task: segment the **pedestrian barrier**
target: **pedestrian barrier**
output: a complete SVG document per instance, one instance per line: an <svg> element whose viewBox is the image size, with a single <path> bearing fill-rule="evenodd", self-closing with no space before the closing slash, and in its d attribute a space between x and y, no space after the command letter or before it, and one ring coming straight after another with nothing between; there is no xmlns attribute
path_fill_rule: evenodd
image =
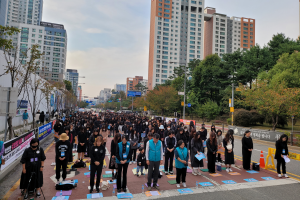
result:
<svg viewBox="0 0 300 200"><path fill-rule="evenodd" d="M276 149L274 148L268 148L268 155L266 159L265 169L275 169L274 161L274 157L276 152ZM289 158L291 159L300 161L300 154L289 152ZM269 163L269 158L271 158L272 164L271 166Z"/></svg>

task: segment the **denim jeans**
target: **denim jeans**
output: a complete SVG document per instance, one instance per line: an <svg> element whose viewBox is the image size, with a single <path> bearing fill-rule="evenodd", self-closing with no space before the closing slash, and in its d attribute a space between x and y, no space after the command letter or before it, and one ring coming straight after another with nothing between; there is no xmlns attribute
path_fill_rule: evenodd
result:
<svg viewBox="0 0 300 200"><path fill-rule="evenodd" d="M143 173L145 166L137 166L137 170L136 170L138 175L139 171L141 171L141 173Z"/></svg>

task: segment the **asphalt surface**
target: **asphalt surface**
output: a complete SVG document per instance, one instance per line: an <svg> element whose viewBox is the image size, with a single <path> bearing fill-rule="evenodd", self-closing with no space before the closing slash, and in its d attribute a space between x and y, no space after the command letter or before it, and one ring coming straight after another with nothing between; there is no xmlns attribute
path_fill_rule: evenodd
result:
<svg viewBox="0 0 300 200"><path fill-rule="evenodd" d="M300 199L300 195L299 191L300 187L300 183L295 183L297 184L292 184L276 186L267 187L259 188L254 188L234 190L226 191L217 191L198 194L179 195L165 198L159 198L162 200L183 200L181 199L196 200L202 199L209 200L214 200L218 199L223 200L275 200L298 200Z"/></svg>

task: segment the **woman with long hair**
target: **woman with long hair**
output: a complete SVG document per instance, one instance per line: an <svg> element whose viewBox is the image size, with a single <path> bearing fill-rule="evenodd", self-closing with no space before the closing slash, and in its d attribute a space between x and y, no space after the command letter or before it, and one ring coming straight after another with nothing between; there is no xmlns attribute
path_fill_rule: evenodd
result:
<svg viewBox="0 0 300 200"><path fill-rule="evenodd" d="M288 138L289 137L285 134L282 134L279 140L276 141L276 148L275 159L277 159L277 169L278 177L282 177L280 168L282 165L282 172L284 177L288 178L288 175L286 173L286 163L284 157L289 157L289 153L287 144Z"/></svg>
<svg viewBox="0 0 300 200"><path fill-rule="evenodd" d="M106 150L105 149L103 138L102 136L98 136L95 141L93 146L91 147L90 151L91 165L90 163L91 168L90 179L90 193L94 192L93 191L95 178L95 174L97 173L96 186L96 190L98 194L100 191L100 187L99 189L100 184L101 176L105 154Z"/></svg>
<svg viewBox="0 0 300 200"><path fill-rule="evenodd" d="M217 130L216 136L217 138L217 143L219 151L221 148L222 150L222 141L223 143L222 135L222 131L221 130ZM217 160L218 162L222 162L221 155L219 152L218 154L217 157L218 155Z"/></svg>
<svg viewBox="0 0 300 200"><path fill-rule="evenodd" d="M216 158L216 154L218 150L218 148L216 136L215 132L211 131L210 134L210 136L206 143L207 145L207 158L208 164L207 164L209 172L210 173L215 173L215 166Z"/></svg>
<svg viewBox="0 0 300 200"><path fill-rule="evenodd" d="M116 147L121 141L121 137L120 133L116 133L113 140L111 142L111 146L110 151L111 149L111 154L109 168L110 169L112 170L112 179L117 179L118 167L118 166L116 162ZM116 173L114 173L114 170L116 170Z"/></svg>
<svg viewBox="0 0 300 200"><path fill-rule="evenodd" d="M245 133L243 138L242 139L242 148L243 164L243 168L246 170L250 170L251 161L251 157L253 148L253 142L251 137L250 136L251 133L248 129Z"/></svg>
<svg viewBox="0 0 300 200"><path fill-rule="evenodd" d="M139 136L136 130L135 129L131 131L130 136L130 141L132 153L132 158L129 159L131 160L129 164L135 164L136 162L136 154L138 147L139 140Z"/></svg>
<svg viewBox="0 0 300 200"><path fill-rule="evenodd" d="M212 125L211 127L211 131L215 133L216 133L216 130L215 125Z"/></svg>
<svg viewBox="0 0 300 200"><path fill-rule="evenodd" d="M191 141L194 137L196 133L196 129L193 128L191 131L191 132L189 136L189 142L190 146L189 144L189 149L187 150L191 150Z"/></svg>
<svg viewBox="0 0 300 200"><path fill-rule="evenodd" d="M233 150L234 146L234 139L233 135L234 131L231 129L229 129L225 136L225 138L223 140L223 145L225 149L225 159L226 171L228 172L232 172L231 165L234 164L234 154Z"/></svg>
<svg viewBox="0 0 300 200"><path fill-rule="evenodd" d="M194 137L191 141L191 160L192 174L195 175L201 175L200 168L204 167L203 166L203 159L199 161L195 156L197 154L204 153L204 151L203 144L201 139L200 134L201 133L197 132Z"/></svg>

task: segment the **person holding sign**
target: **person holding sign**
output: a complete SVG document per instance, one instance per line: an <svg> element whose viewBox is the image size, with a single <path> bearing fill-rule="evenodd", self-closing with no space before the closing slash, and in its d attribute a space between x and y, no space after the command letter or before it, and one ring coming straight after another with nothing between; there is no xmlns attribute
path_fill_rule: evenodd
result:
<svg viewBox="0 0 300 200"><path fill-rule="evenodd" d="M216 158L216 154L218 150L217 140L216 137L216 133L212 131L210 132L210 136L206 143L207 145L207 158L208 164L207 164L209 172L210 173L215 173L215 166Z"/></svg>
<svg viewBox="0 0 300 200"><path fill-rule="evenodd" d="M233 138L234 131L231 129L229 129L225 136L225 138L223 140L223 145L225 149L225 159L226 171L228 172L232 172L231 165L234 164L234 155L233 151L234 145L234 136Z"/></svg>
<svg viewBox="0 0 300 200"><path fill-rule="evenodd" d="M288 138L289 137L285 134L282 134L279 140L276 141L276 148L275 159L277 159L277 169L278 177L282 177L280 168L282 164L282 172L284 177L288 178L288 175L286 173L286 162L284 158L289 158L289 153L287 144Z"/></svg>
<svg viewBox="0 0 300 200"><path fill-rule="evenodd" d="M120 193L122 188L124 192L126 192L127 182L127 175L128 165L132 156L131 146L127 139L127 136L123 135L122 138L122 142L118 143L118 144L116 147L116 161L118 165L117 184L117 189L118 193ZM123 182L121 187L121 185L122 171L123 169Z"/></svg>
<svg viewBox="0 0 300 200"><path fill-rule="evenodd" d="M56 174L57 184L61 183L60 182L60 173L61 167L63 172L62 175L63 181L65 181L67 174L66 170L70 154L69 151L73 150L69 141L69 138L66 133L62 133L60 136L60 140L56 143L55 147L56 159Z"/></svg>
<svg viewBox="0 0 300 200"><path fill-rule="evenodd" d="M94 192L93 191L94 185L95 173L97 173L96 188L97 193L101 192L99 188L103 164L105 156L105 152L106 152L104 143L103 138L102 136L98 136L95 141L93 146L91 147L90 152L91 163L90 184L90 193Z"/></svg>
<svg viewBox="0 0 300 200"><path fill-rule="evenodd" d="M43 186L43 174L44 162L46 158L44 152L44 150L40 147L39 146L39 141L37 138L33 138L30 142L30 147L26 149L25 150L22 156L21 161L23 169L22 172L20 183L20 189L24 189L24 199L28 199L28 191L32 191L36 188L36 196L39 197L41 196L39 189Z"/></svg>
<svg viewBox="0 0 300 200"><path fill-rule="evenodd" d="M197 154L200 155L200 153L204 153L204 150L202 141L201 136L199 132L197 132L194 137L191 141L191 158L192 174L195 175L201 175L200 168L203 167L203 159L199 160L195 157Z"/></svg>
<svg viewBox="0 0 300 200"><path fill-rule="evenodd" d="M188 149L185 146L184 142L181 140L179 141L178 142L178 146L175 150L175 158L176 176L176 184L179 189L180 185L180 179L181 179L183 187L186 187L186 175L188 163L189 157L188 153Z"/></svg>

